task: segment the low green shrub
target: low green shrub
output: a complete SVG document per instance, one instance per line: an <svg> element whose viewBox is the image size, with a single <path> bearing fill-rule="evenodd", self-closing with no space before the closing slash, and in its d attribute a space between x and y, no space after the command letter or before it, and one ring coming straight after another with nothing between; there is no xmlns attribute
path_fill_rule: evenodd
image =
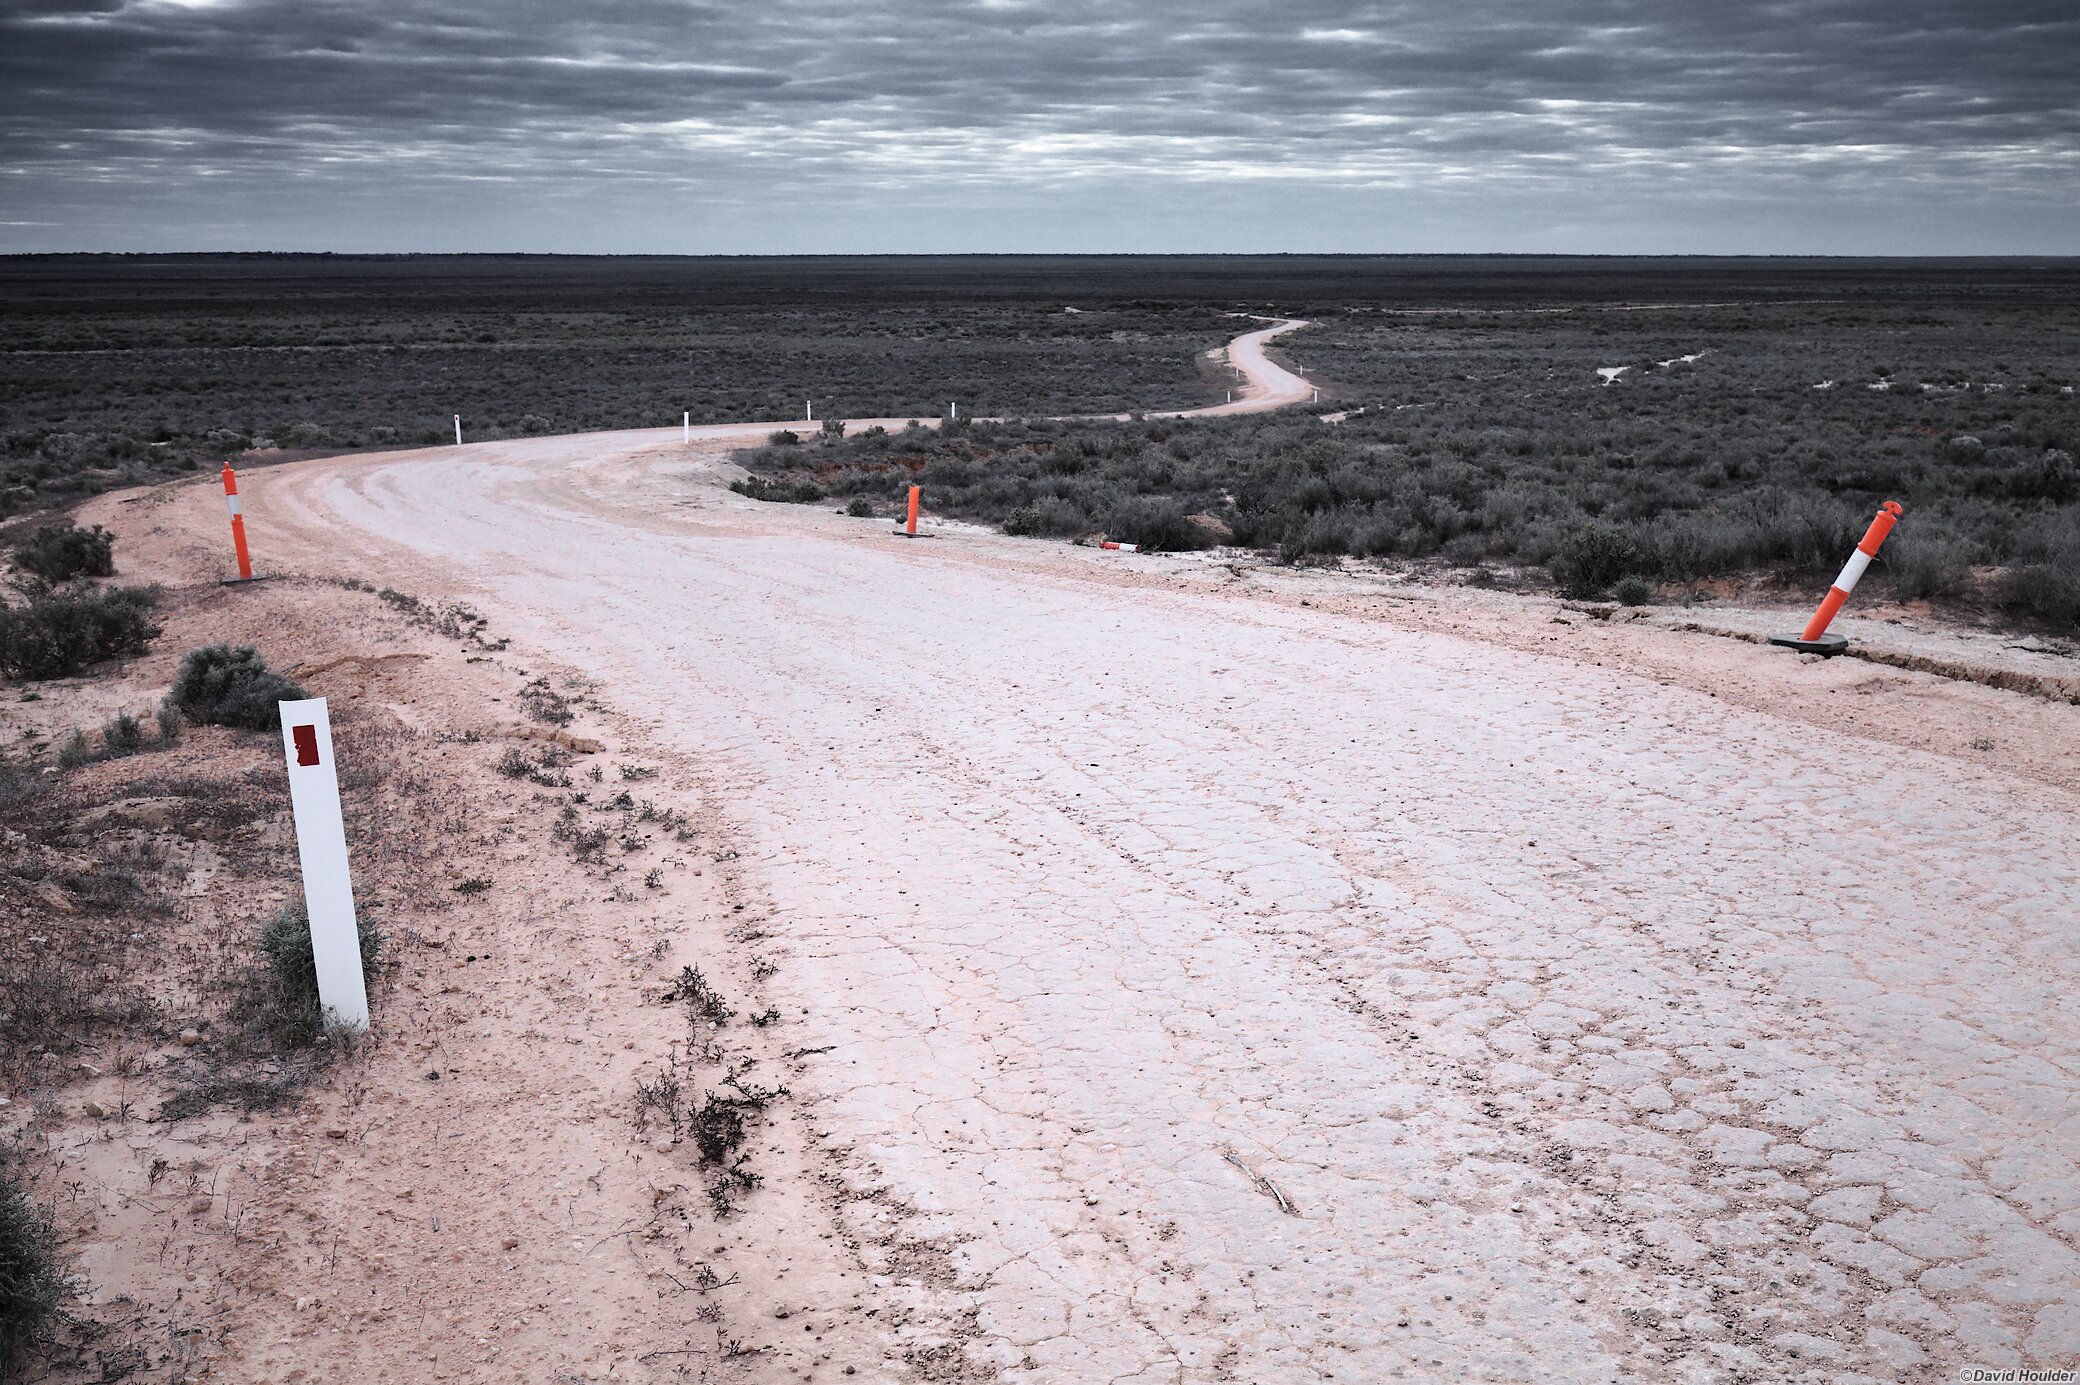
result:
<svg viewBox="0 0 2080 1385"><path fill-rule="evenodd" d="M64 583L79 577L107 577L113 575L113 536L99 525L85 529L66 524L41 526L24 542L16 547L13 554L16 566L50 583Z"/></svg>
<svg viewBox="0 0 2080 1385"><path fill-rule="evenodd" d="M141 724L135 716L123 712L103 726L102 733L105 749L112 755L121 755L133 753L142 747L144 738Z"/></svg>
<svg viewBox="0 0 2080 1385"><path fill-rule="evenodd" d="M2069 632L2080 631L2080 561L2031 563L2011 568L2002 575L1995 589L1996 603L2008 614L2021 620Z"/></svg>
<svg viewBox="0 0 2080 1385"><path fill-rule="evenodd" d="M532 720L552 726L569 726L577 717L569 699L552 687L546 677L538 677L523 687L517 697L518 703Z"/></svg>
<svg viewBox="0 0 2080 1385"><path fill-rule="evenodd" d="M126 588L95 591L77 588L54 590L46 588L32 593L25 605L0 609L0 673L15 679L48 679L69 676L106 659L142 654L161 629L150 617L159 595L154 588Z"/></svg>
<svg viewBox="0 0 2080 1385"><path fill-rule="evenodd" d="M280 729L278 701L304 699L308 693L293 681L268 669L256 648L218 644L190 651L184 658L166 702L194 722L256 730Z"/></svg>
<svg viewBox="0 0 2080 1385"><path fill-rule="evenodd" d="M1632 540L1622 533L1592 523L1575 531L1563 540L1549 567L1564 596L1583 600L1601 596L1620 580L1637 572L1642 564L1641 554Z"/></svg>
<svg viewBox="0 0 2080 1385"><path fill-rule="evenodd" d="M775 482L759 476L752 476L744 479L731 482L729 488L737 493L756 500L780 503L811 503L825 498L825 491L811 482Z"/></svg>
<svg viewBox="0 0 2080 1385"><path fill-rule="evenodd" d="M96 758L91 741L85 732L75 729L59 748L57 762L61 769L73 769L93 762Z"/></svg>
<svg viewBox="0 0 2080 1385"><path fill-rule="evenodd" d="M1935 600L1963 598L1972 592L1971 551L1967 545L1941 539L1930 539L1910 533L1892 541L1882 553L1880 562L1893 579L1895 594L1902 600Z"/></svg>
<svg viewBox="0 0 2080 1385"><path fill-rule="evenodd" d="M1643 578L1636 575L1628 575L1615 583L1612 588L1612 595L1620 604L1632 607L1643 606L1652 602L1653 586Z"/></svg>
<svg viewBox="0 0 2080 1385"><path fill-rule="evenodd" d="M1083 511L1073 504L1059 500L1047 500L1013 509L1005 518L1002 525L1003 532L1013 536L1064 537L1088 532L1093 526Z"/></svg>
<svg viewBox="0 0 2080 1385"><path fill-rule="evenodd" d="M1133 498L1113 509L1107 529L1109 538L1136 544L1142 551L1189 551L1213 547L1214 540L1211 534L1188 520L1186 506L1174 500L1151 498Z"/></svg>
<svg viewBox="0 0 2080 1385"><path fill-rule="evenodd" d="M0 1381L16 1379L16 1371L31 1351L50 1342L53 1330L64 1317L63 1304L77 1286L63 1268L55 1227L49 1209L38 1206L14 1169L12 1152L0 1149Z"/></svg>
<svg viewBox="0 0 2080 1385"><path fill-rule="evenodd" d="M308 914L305 905L298 901L285 907L262 927L258 943L265 965L264 1008L278 1042L288 1046L313 1042L324 1033ZM359 947L364 978L373 979L382 957L386 937L372 917L359 918Z"/></svg>

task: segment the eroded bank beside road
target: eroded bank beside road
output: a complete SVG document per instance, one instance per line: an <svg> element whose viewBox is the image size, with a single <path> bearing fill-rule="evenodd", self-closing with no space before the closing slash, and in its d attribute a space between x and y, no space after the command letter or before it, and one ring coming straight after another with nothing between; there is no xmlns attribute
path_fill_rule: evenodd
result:
<svg viewBox="0 0 2080 1385"><path fill-rule="evenodd" d="M770 902L697 772L656 754L633 722L571 670L514 647L468 605L323 555L268 554L275 577L245 590L219 587L216 535L184 514L205 491L190 485L105 499L124 578L161 582L163 633L148 656L8 702L9 741L48 739L157 703L183 650L208 642L252 643L334 709L358 900L384 941L370 1036L347 1051L253 1028L247 1008L260 928L298 889L277 734L203 727L62 773L43 786L8 841L9 927L42 958L40 975L77 975L94 1011L52 1021L6 1082L4 1119L85 1291L43 1370L53 1379L305 1379L347 1371L375 1380L803 1378L899 1368L894 1319L937 1320L928 1289L901 1303L863 1274L793 1082L800 1023L767 995ZM130 881L120 900L86 882ZM876 1234L900 1244L899 1218Z"/></svg>

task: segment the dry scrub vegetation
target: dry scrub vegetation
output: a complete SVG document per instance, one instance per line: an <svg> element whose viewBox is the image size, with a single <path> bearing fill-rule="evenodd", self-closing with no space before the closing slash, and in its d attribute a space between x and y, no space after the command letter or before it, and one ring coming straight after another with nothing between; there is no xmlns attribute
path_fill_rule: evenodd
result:
<svg viewBox="0 0 2080 1385"><path fill-rule="evenodd" d="M673 424L689 409L696 423L801 416L812 398L819 416L938 416L952 399L980 412L1124 410L1152 397L1189 404L1220 396L1191 363L1228 334L1224 320L1202 301L1144 300L1131 276L1114 275L1087 286L1014 281L992 263L526 259L522 257L155 256L149 260L20 256L0 265L0 516L208 465L251 450L267 457L447 443L458 411L472 440ZM1055 298L1066 286L1091 311L1065 314Z"/></svg>
<svg viewBox="0 0 2080 1385"><path fill-rule="evenodd" d="M0 1217L0 1258L39 1273L46 1293L14 1319L7 1350L54 1352L56 1360L111 1371L135 1362L119 1325L67 1306L72 1280L50 1231L51 1212L68 1194L45 1178L52 1141L81 1120L107 1129L182 1122L219 1110L248 1113L280 1108L352 1047L319 1016L307 925L293 899L293 844L278 741L272 734L190 725L127 745L105 737L93 756L61 769L37 748L9 766L0 787L0 1069L0 1097L29 1106L6 1161L4 1199L37 1215ZM375 992L383 987L382 955L412 948L414 904L431 887L429 843L439 840L453 806L410 770L413 735L349 715L335 726L347 816L368 869L361 882L364 947Z"/></svg>
<svg viewBox="0 0 2080 1385"><path fill-rule="evenodd" d="M294 874L294 847L274 702L307 694L251 648L216 645L190 651L164 685L152 687L108 659L146 654L161 633L158 620L139 621L124 640L109 641L92 612L152 612L179 595L102 584L117 571L106 531L45 525L16 547L16 603L0 615L0 663L15 681L3 693L24 715L17 739L0 751L0 1318L0 1380L29 1360L114 1381L163 1359L139 1346L133 1324L81 1306L85 1282L66 1251L70 1209L84 1185L54 1176L59 1149L83 1128L116 1137L221 1113L246 1114L281 1108L353 1046L323 1023ZM357 873L371 988L382 991L385 958L416 945L411 921L434 889L434 844L450 829L456 805L415 769L417 734L348 705L335 720L344 807L362 867ZM66 726L68 704L110 695L138 703L95 726Z"/></svg>
<svg viewBox="0 0 2080 1385"><path fill-rule="evenodd" d="M1017 421L777 441L739 455L754 475L738 489L759 499L808 502L830 497L890 510L914 481L937 512L998 523L1007 533L1077 537L1100 533L1161 550L1235 543L1299 563L1345 558L1449 568L1471 581L1550 583L1572 596L1598 595L1696 597L1727 581L1770 579L1808 588L1837 569L1883 499L1903 500L1908 514L1873 573L1874 590L2060 630L2080 629L2079 353L2052 297L2015 297L1961 275L1950 285L1899 285L1832 304L1724 303L1715 305L1340 311L1276 345L1334 393L1333 407L1243 418L1118 423Z"/></svg>
<svg viewBox="0 0 2080 1385"><path fill-rule="evenodd" d="M488 1333L520 1378L580 1379L594 1357L650 1350L675 1363L800 1351L755 1345L740 1300L786 1257L760 1250L729 1270L720 1243L771 1246L815 1194L778 1112L776 1011L753 1002L771 966L731 958L727 944L754 937L741 893L694 956L712 887L733 889L735 853L703 831L657 767L607 757L596 731L611 717L584 680L522 667L479 611L358 580L283 576L254 589L172 581L152 598L153 630L118 661L75 648L76 675L0 684L7 733L0 781L0 1380L257 1379L332 1370L376 1342L415 1368L479 1357ZM375 1030L353 1042L323 1025L300 895L276 700L329 696ZM524 1205L582 1163L587 1232L642 1256L633 1281L565 1250L574 1205ZM67 597L90 604L127 589L119 550L106 570L69 576ZM15 535L37 552L100 551L96 530ZM634 1295L646 1310L635 1339L596 1334ZM528 1304L477 1290L494 1268L524 1275ZM425 1168L445 1158L470 1173L429 1188ZM542 1312L550 1296L591 1305L566 1321ZM46 588L18 561L17 605ZM436 1300L441 1323L417 1325Z"/></svg>

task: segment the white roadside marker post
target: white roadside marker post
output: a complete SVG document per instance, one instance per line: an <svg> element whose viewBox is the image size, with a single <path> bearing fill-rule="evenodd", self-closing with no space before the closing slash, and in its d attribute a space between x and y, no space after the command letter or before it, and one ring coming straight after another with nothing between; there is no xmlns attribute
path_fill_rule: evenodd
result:
<svg viewBox="0 0 2080 1385"><path fill-rule="evenodd" d="M294 821L321 1008L329 1022L357 1034L368 1029L369 1015L340 799L325 698L279 702Z"/></svg>
<svg viewBox="0 0 2080 1385"><path fill-rule="evenodd" d="M950 401L949 408L949 414L952 419L957 420L959 416L958 414L957 401Z"/></svg>
<svg viewBox="0 0 2080 1385"><path fill-rule="evenodd" d="M813 408L813 400L805 401L805 421L814 421Z"/></svg>
<svg viewBox="0 0 2080 1385"><path fill-rule="evenodd" d="M682 414L682 443L690 444L690 410Z"/></svg>
<svg viewBox="0 0 2080 1385"><path fill-rule="evenodd" d="M462 430L459 413L454 416L454 426L455 442L457 446L462 445L463 441Z"/></svg>

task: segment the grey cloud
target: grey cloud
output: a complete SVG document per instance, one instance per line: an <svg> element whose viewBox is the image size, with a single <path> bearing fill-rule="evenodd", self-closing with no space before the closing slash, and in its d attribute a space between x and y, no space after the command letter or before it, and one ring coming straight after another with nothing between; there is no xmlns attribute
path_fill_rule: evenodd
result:
<svg viewBox="0 0 2080 1385"><path fill-rule="evenodd" d="M1616 0L1501 0L1497 3L1159 0L1129 6L1085 0L1003 7L943 1L720 6L647 0L585 5L535 0L471 9L435 0L369 0L352 8L283 1L53 3L0 3L0 174L14 194L95 201L80 189L200 177L284 178L364 196L369 166L424 187L495 177L557 189L616 177L728 196L777 178L822 178L859 197L993 181L1017 193L1125 177L1242 179L1330 188L1413 187L1484 177L1495 187L1627 188L1677 198L1831 183L2041 202L2080 169L2080 15L2069 3L1837 0L1735 6Z"/></svg>

